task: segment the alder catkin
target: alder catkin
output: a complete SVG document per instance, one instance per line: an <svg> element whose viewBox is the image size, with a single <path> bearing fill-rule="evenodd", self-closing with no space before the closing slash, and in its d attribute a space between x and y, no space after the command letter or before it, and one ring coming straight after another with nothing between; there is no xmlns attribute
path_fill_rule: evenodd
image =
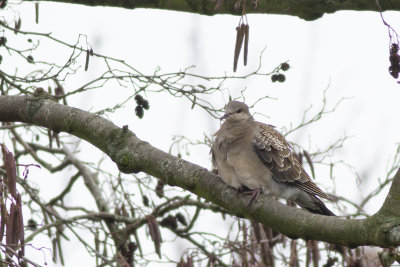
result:
<svg viewBox="0 0 400 267"><path fill-rule="evenodd" d="M245 24L244 40L244 66L248 65L247 64L248 50L249 34L249 25L247 24L246 26Z"/></svg>
<svg viewBox="0 0 400 267"><path fill-rule="evenodd" d="M236 27L236 31L237 31L235 47L234 58L234 64L233 71L236 72L238 60L240 53L243 41L245 30L245 25L242 23L240 27Z"/></svg>
<svg viewBox="0 0 400 267"><path fill-rule="evenodd" d="M37 25L39 22L39 3L36 2L35 5L35 21Z"/></svg>
<svg viewBox="0 0 400 267"><path fill-rule="evenodd" d="M89 61L90 51L91 50L87 49L86 54L85 70L86 72L88 69Z"/></svg>

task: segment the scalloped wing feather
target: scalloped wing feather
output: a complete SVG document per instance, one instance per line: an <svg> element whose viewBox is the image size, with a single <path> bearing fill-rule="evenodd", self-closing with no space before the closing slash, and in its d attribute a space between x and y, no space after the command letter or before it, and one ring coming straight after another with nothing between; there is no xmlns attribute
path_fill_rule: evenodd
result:
<svg viewBox="0 0 400 267"><path fill-rule="evenodd" d="M311 179L299 163L294 154L292 147L279 132L275 130L273 126L257 122L258 127L253 140L253 146L257 154L264 164L271 170L273 179L278 182L283 182L294 183L299 188L310 194L317 195L324 198L329 199L329 196L324 193Z"/></svg>

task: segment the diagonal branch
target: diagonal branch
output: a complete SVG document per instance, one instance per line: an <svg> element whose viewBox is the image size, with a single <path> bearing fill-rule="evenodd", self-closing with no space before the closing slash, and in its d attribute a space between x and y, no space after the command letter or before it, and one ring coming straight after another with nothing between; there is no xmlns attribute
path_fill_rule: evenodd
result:
<svg viewBox="0 0 400 267"><path fill-rule="evenodd" d="M56 132L67 132L88 141L108 155L124 173L135 173L141 171L161 179L166 183L172 186L178 186L229 210L240 217L253 218L264 225L293 238L301 238L309 240L318 240L353 247L363 245L374 245L384 247L400 245L400 240L390 236L391 230L396 229L400 222L398 211L394 212L392 210L399 206L400 178L396 174L388 199L381 211L367 219L345 219L311 214L304 211L287 206L267 196L263 195L248 208L247 204L249 199L236 190L225 185L219 177L206 169L164 152L137 138L126 126L121 129L109 121L96 115L74 108L59 104L47 99L40 92L34 94L40 97L24 96L0 96L0 121L7 122L13 122L17 121L45 127ZM385 206L385 205L393 206L391 210Z"/></svg>

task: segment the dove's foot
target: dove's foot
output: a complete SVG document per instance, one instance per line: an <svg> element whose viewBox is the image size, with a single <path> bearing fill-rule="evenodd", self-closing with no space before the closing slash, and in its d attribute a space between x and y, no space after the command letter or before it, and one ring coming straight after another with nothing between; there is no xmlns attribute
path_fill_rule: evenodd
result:
<svg viewBox="0 0 400 267"><path fill-rule="evenodd" d="M243 187L239 189L243 194L247 195L251 195L251 197L247 205L248 206L250 206L253 201L260 195L262 191L261 188L251 189L246 188L248 187Z"/></svg>

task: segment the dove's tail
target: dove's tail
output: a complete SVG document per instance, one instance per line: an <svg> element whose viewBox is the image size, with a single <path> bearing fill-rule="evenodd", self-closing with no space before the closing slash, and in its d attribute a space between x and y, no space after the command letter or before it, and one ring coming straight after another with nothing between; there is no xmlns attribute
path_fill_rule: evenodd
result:
<svg viewBox="0 0 400 267"><path fill-rule="evenodd" d="M333 212L328 209L325 205L317 196L310 194L308 194L309 198L305 201L298 199L295 201L299 206L308 211L315 214L319 214L329 216L336 216Z"/></svg>

